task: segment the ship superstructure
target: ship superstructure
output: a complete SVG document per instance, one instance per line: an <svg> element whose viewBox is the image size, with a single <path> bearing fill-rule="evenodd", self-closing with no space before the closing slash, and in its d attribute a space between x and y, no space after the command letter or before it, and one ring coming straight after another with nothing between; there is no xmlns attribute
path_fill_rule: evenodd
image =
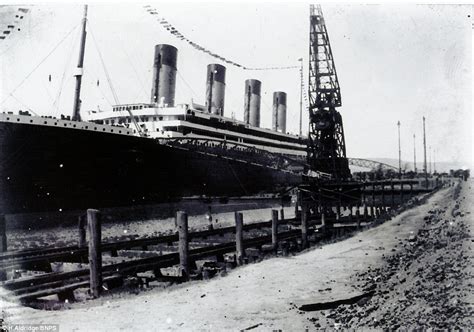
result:
<svg viewBox="0 0 474 332"><path fill-rule="evenodd" d="M0 187L0 213L19 213L37 211L147 204L198 196L202 197L219 196L233 197L259 195L265 193L281 193L301 183L306 157L306 138L286 133L286 93L278 91L273 94L272 129L260 128L260 100L261 82L254 79L245 80L243 121L224 116L225 82L225 67L218 64L208 64L205 104L175 104L175 87L178 49L170 45L160 44L155 47L152 85L150 102L118 105L104 111L78 112L79 101L75 100L73 117L63 116L59 118L34 116L26 112L0 114ZM78 64L82 68L81 56ZM81 94L77 89L76 98Z"/></svg>

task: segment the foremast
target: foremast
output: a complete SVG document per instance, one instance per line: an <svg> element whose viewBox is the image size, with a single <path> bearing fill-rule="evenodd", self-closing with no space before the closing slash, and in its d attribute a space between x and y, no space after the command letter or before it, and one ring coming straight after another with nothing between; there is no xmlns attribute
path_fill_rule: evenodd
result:
<svg viewBox="0 0 474 332"><path fill-rule="evenodd" d="M72 120L75 121L81 121L81 117L80 113L81 103L80 95L83 71L83 67L85 51L85 47L87 31L86 30L88 5L84 5L84 13L82 21L82 26L81 41L78 61L77 70L76 75L75 73L76 82L74 100Z"/></svg>

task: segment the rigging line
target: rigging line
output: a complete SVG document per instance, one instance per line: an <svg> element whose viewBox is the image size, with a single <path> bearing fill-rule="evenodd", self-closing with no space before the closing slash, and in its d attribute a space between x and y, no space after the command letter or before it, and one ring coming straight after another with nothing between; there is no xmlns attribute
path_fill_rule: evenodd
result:
<svg viewBox="0 0 474 332"><path fill-rule="evenodd" d="M18 102L25 107L30 111L36 116L38 116L38 114L34 112L31 108L20 100L14 95L12 94L11 96Z"/></svg>
<svg viewBox="0 0 474 332"><path fill-rule="evenodd" d="M62 93L63 88L67 70L67 68L69 68L72 58L74 47L70 47L70 51L68 60L65 63L65 64L63 72L58 93L54 102L54 105L56 109L56 114L59 110L59 106L60 100ZM76 34L76 35L73 41L73 45L75 45L79 34Z"/></svg>
<svg viewBox="0 0 474 332"><path fill-rule="evenodd" d="M87 20L87 24L91 33L92 38L94 42L94 44L99 55L107 80L113 96L114 100L116 104L120 104L119 100L111 81L110 76L107 69L103 58L92 30L91 24Z"/></svg>
<svg viewBox="0 0 474 332"><path fill-rule="evenodd" d="M235 66L240 68L244 70L280 70L300 68L299 66L289 66L267 67L247 67L227 59L207 49L187 38L182 34L166 19L161 15L161 18L157 16L157 20L160 24L160 26L164 28L171 34L175 37L182 41L186 42L195 49L200 52L205 53L221 61ZM143 6L144 8L150 15L159 15L158 14L157 10L148 6Z"/></svg>
<svg viewBox="0 0 474 332"><path fill-rule="evenodd" d="M3 105L12 95L34 72L38 69L51 54L62 44L62 42L80 25L78 24L72 29L60 40L58 44L56 44L52 50L43 58L37 66L35 66L33 70L16 86L13 90L9 92L6 98L0 102L0 105Z"/></svg>
<svg viewBox="0 0 474 332"><path fill-rule="evenodd" d="M100 86L100 84L98 87L102 95L102 96L107 102L112 108L113 106L113 105L107 97L104 92Z"/></svg>
<svg viewBox="0 0 474 332"><path fill-rule="evenodd" d="M192 97L196 97L196 93L194 91L184 78L180 73L180 72L181 71L177 70L178 75L180 78L185 84L189 89L190 90L192 95L194 96Z"/></svg>
<svg viewBox="0 0 474 332"><path fill-rule="evenodd" d="M101 94L103 98L110 106L114 106L113 105L107 97L103 90L102 89L101 85L100 84L96 87L98 87ZM85 74L89 74L90 72L84 68L84 72Z"/></svg>
<svg viewBox="0 0 474 332"><path fill-rule="evenodd" d="M132 68L143 91L141 92L145 93L145 97L147 93L147 91L143 82L134 65L128 52L127 53L125 46L124 48L125 43L123 43L121 38L119 34L120 45L121 43L122 49L122 50L126 56L129 63Z"/></svg>

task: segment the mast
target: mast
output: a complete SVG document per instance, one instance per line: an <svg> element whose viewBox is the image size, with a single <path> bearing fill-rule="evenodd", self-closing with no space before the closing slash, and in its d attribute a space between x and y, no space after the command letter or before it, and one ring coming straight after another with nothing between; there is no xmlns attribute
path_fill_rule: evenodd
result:
<svg viewBox="0 0 474 332"><path fill-rule="evenodd" d="M77 71L75 75L76 79L76 85L75 90L73 111L72 120L75 121L81 121L80 111L81 105L80 95L82 79L83 71L83 66L85 50L86 37L87 31L86 33L87 13L88 5L84 5L84 13L82 21L82 28L80 49L78 63L77 67Z"/></svg>

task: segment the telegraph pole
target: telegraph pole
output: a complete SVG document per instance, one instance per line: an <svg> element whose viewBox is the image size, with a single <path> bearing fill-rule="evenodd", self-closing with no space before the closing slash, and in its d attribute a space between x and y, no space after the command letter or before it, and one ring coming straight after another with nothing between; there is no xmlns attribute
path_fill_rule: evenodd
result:
<svg viewBox="0 0 474 332"><path fill-rule="evenodd" d="M303 90L303 58L299 58L298 61L300 61L300 105L299 124L299 136L302 137L302 108Z"/></svg>
<svg viewBox="0 0 474 332"><path fill-rule="evenodd" d="M415 134L413 134L414 146L414 171L415 175L417 173L416 158L416 138Z"/></svg>
<svg viewBox="0 0 474 332"><path fill-rule="evenodd" d="M427 164L426 145L426 139L425 122L425 118L423 115L423 137L424 155L424 166L423 170L425 177L425 186L428 187L428 179L427 168Z"/></svg>
<svg viewBox="0 0 474 332"><path fill-rule="evenodd" d="M401 180L401 151L400 134L400 122L399 120L397 124L398 128L398 142L399 158L399 177Z"/></svg>
<svg viewBox="0 0 474 332"><path fill-rule="evenodd" d="M431 175L432 171L432 161L431 146L429 146L429 166L428 170L429 169L428 173Z"/></svg>

